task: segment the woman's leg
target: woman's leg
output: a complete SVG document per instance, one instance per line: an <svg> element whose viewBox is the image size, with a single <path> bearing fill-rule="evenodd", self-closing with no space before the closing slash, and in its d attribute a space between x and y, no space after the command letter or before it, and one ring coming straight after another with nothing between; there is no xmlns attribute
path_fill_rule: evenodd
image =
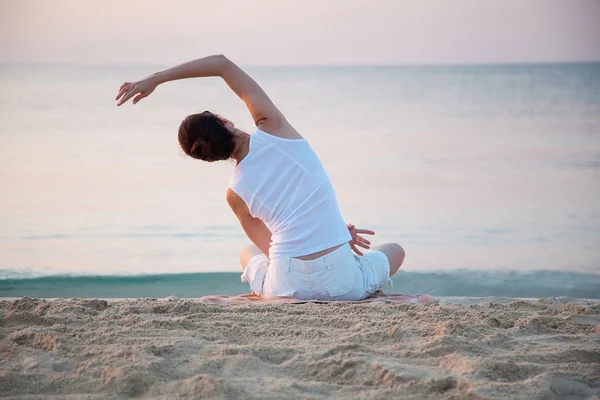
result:
<svg viewBox="0 0 600 400"><path fill-rule="evenodd" d="M262 251L255 246L254 244L250 243L242 248L239 255L240 262L243 270L246 268L251 258L256 255L261 254L262 254Z"/></svg>
<svg viewBox="0 0 600 400"><path fill-rule="evenodd" d="M384 253L388 259L390 266L390 271L389 275L391 276L395 274L403 263L405 256L405 252L403 248L399 244L395 243L387 243L380 245L371 247L371 250L375 250L380 251Z"/></svg>

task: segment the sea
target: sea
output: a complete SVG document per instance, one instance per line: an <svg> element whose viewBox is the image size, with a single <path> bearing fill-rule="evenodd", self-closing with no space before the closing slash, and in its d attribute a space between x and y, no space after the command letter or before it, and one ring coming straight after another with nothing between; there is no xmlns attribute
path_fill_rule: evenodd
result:
<svg viewBox="0 0 600 400"><path fill-rule="evenodd" d="M332 180L341 212L347 222L375 231L372 243L399 242L408 254L390 292L425 293L441 296L480 296L600 298L600 63L568 64L444 66L245 67L315 150ZM169 66L4 65L0 65L0 297L199 297L204 295L246 293L250 287L240 282L239 250L248 241L224 198L234 164L228 161L209 164L184 156L177 142L177 128L187 114L209 110L222 115L250 134L255 129L245 105L218 77L167 82L137 104L117 107L114 99L122 82L134 81Z"/></svg>

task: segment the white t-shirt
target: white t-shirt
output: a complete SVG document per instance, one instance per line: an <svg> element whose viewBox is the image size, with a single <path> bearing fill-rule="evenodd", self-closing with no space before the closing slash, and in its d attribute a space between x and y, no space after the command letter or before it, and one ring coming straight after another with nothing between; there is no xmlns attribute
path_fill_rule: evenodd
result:
<svg viewBox="0 0 600 400"><path fill-rule="evenodd" d="M274 136L257 129L256 133L250 135L249 152L236 167L231 178L229 187L245 201L252 216L263 221L272 232L272 240L268 258L280 256L297 257L318 252L349 241L351 237L339 210L334 190L328 175L316 154L305 139L286 139Z"/></svg>

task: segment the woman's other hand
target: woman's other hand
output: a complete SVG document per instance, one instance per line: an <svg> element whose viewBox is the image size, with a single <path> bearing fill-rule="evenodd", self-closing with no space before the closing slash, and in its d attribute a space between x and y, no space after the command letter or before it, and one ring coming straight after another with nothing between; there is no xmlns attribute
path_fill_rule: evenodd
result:
<svg viewBox="0 0 600 400"><path fill-rule="evenodd" d="M361 247L365 249L369 249L371 244L369 240L366 239L358 234L365 234L374 235L375 233L374 231L363 229L358 229L352 224L347 224L347 227L350 233L352 238L349 243L353 251L357 254L362 256L363 254L357 247L357 246Z"/></svg>
<svg viewBox="0 0 600 400"><path fill-rule="evenodd" d="M133 104L135 104L140 100L146 97L152 93L158 84L150 77L149 77L136 82L126 82L121 85L119 92L115 99L118 100L117 106L123 104L128 101L131 97L136 96L133 100Z"/></svg>

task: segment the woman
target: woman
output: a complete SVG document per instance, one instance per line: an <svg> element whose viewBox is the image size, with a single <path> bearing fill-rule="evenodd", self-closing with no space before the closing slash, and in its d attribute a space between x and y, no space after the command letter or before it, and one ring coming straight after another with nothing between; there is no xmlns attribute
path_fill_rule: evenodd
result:
<svg viewBox="0 0 600 400"><path fill-rule="evenodd" d="M370 242L358 234L375 234L371 231L358 229L343 222L331 182L317 156L308 143L289 123L255 81L231 61L221 54L191 61L154 74L136 82L127 82L122 85L116 98L119 106L133 97L133 104L151 94L158 85L169 81L197 77L219 76L244 101L257 127L256 133L251 135L236 128L231 121L207 111L187 116L180 125L178 138L183 151L191 157L209 162L233 159L236 163L226 196L227 201L252 243L241 251L240 258L243 270L242 280L249 282L251 290L267 298L290 297L300 300L360 300L379 290L400 267L405 257L402 247L394 243L380 245L363 255L357 246L369 249Z"/></svg>

